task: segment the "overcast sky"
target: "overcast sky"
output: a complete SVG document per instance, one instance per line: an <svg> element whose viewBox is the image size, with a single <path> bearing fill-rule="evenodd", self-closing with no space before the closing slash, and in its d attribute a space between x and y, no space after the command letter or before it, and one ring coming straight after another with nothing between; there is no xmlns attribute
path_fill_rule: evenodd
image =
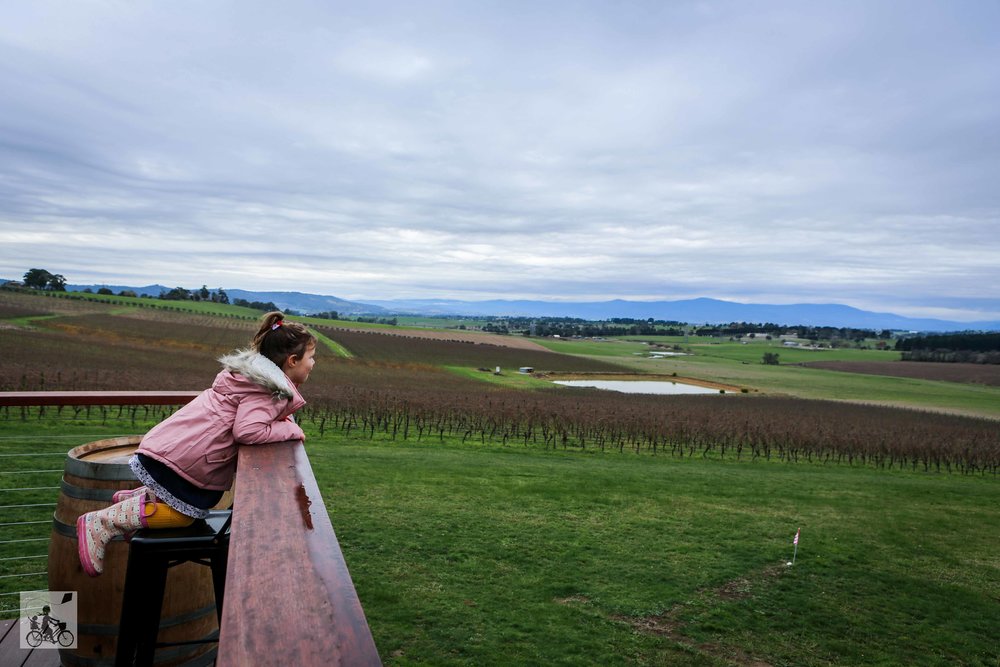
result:
<svg viewBox="0 0 1000 667"><path fill-rule="evenodd" d="M757 303L843 303L867 309L968 321L1000 318L1000 2L982 1L690 2L665 0L586 2L399 2L114 0L61 2L0 0L0 277L17 278L36 266L66 276L67 282L305 291L357 300L403 298L682 299L702 296Z"/></svg>

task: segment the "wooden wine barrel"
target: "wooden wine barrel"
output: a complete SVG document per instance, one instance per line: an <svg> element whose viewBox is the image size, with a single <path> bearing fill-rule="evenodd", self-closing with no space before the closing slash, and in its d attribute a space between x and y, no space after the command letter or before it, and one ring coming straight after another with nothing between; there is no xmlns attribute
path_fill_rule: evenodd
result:
<svg viewBox="0 0 1000 667"><path fill-rule="evenodd" d="M51 591L77 591L79 628L77 650L60 649L62 665L69 667L102 667L114 664L129 545L122 538L115 538L107 547L102 575L91 578L83 571L77 552L76 519L80 514L110 506L113 492L140 486L126 462L138 446L142 436L127 436L91 442L70 450L65 463L61 489L54 516L48 559L48 584ZM161 614L159 642L175 642L217 637L218 628L210 568L188 561L169 570ZM211 665L216 653L216 644L192 645L157 649L155 665Z"/></svg>

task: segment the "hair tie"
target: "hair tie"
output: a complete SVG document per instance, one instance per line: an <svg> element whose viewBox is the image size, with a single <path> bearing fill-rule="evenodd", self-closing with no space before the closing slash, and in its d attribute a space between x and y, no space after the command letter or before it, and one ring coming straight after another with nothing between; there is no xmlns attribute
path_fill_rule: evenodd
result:
<svg viewBox="0 0 1000 667"><path fill-rule="evenodd" d="M273 331L282 326L283 324L283 320L278 319L275 323L271 325L271 330Z"/></svg>

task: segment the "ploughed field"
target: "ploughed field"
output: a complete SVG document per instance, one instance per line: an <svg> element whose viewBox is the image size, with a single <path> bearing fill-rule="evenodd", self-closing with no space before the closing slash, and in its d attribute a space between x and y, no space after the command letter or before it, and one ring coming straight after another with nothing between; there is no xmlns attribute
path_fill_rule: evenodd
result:
<svg viewBox="0 0 1000 667"><path fill-rule="evenodd" d="M373 333L390 336L452 342L482 344L518 349L540 351L546 351L546 348L527 338L498 334L470 332L458 330L443 330L407 328L360 328L348 326L340 326L318 325L317 327L335 338L352 333L368 334Z"/></svg>

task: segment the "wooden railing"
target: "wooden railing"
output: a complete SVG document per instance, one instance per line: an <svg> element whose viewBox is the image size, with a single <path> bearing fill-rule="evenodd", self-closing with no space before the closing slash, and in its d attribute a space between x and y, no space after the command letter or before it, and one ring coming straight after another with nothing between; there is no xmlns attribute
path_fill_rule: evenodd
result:
<svg viewBox="0 0 1000 667"><path fill-rule="evenodd" d="M227 579L217 666L222 667L270 664L305 666L350 665L380 665L381 663L302 442L295 441L265 446L247 446L240 449Z"/></svg>
<svg viewBox="0 0 1000 667"><path fill-rule="evenodd" d="M381 665L378 653L301 440L240 448L226 587L217 664L224 667L254 665L294 665L304 667L335 665ZM200 392L0 392L0 406L119 405L181 405L190 401Z"/></svg>

